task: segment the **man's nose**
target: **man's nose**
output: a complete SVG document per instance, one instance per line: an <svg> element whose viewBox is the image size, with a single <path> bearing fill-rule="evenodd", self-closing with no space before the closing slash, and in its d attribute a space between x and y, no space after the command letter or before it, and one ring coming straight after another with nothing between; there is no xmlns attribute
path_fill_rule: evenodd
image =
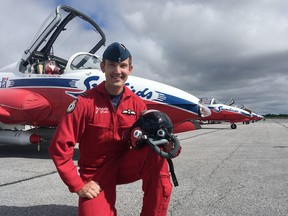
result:
<svg viewBox="0 0 288 216"><path fill-rule="evenodd" d="M121 67L119 65L115 67L115 73L121 73Z"/></svg>

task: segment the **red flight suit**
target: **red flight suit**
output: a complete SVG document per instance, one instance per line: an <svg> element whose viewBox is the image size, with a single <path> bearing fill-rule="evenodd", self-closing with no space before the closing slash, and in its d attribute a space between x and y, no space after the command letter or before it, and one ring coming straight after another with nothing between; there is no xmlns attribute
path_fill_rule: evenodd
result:
<svg viewBox="0 0 288 216"><path fill-rule="evenodd" d="M121 139L123 132L132 126L143 110L147 109L145 104L142 100L126 87L124 87L123 95L117 109L114 109L109 96L105 88L105 81L96 87L87 91L85 95L81 96L70 105L65 116L59 124L49 148L50 155L56 166L60 176L71 192L77 192L88 182L92 180L99 183L102 190L98 196L93 199L79 198L79 206L78 211L80 216L113 216L118 214L115 207L116 199L116 185L130 183L142 179L143 182L142 189L144 193L141 216L163 216L167 214L168 206L172 190L172 186L167 161L154 152L148 145L138 150L131 149L129 145ZM77 142L79 142L80 157L78 161L79 175L72 159L74 152L74 147Z"/></svg>

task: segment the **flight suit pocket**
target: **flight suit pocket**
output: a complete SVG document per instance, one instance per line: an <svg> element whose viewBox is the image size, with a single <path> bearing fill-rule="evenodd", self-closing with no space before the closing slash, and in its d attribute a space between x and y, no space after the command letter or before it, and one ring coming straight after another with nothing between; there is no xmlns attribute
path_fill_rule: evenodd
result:
<svg viewBox="0 0 288 216"><path fill-rule="evenodd" d="M159 212L165 211L165 213L168 209L170 199L172 192L172 185L170 181L170 177L166 177L166 176L161 178L162 192L162 196L161 201L158 212L161 213Z"/></svg>

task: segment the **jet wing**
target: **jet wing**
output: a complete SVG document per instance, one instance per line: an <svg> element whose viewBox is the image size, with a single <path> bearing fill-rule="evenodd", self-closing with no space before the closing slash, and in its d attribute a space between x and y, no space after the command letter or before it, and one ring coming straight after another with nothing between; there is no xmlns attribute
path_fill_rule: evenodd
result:
<svg viewBox="0 0 288 216"><path fill-rule="evenodd" d="M32 92L28 90L20 89L1 89L0 94L0 122L7 124L33 124L34 122L38 122L43 120L47 118L50 114L52 109L50 103L44 97L39 94Z"/></svg>

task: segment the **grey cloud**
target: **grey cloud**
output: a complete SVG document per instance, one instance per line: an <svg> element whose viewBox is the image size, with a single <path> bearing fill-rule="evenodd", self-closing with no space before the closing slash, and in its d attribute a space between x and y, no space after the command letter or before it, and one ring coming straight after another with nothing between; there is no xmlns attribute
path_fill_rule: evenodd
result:
<svg viewBox="0 0 288 216"><path fill-rule="evenodd" d="M288 103L287 99L288 43L288 4L287 0L259 1L247 0L239 1L221 0L217 1L211 0L187 0L131 1L125 0L121 1L87 0L84 4L74 1L70 1L70 5L88 14L100 24L107 36L107 44L116 41L122 42L132 51L134 66L134 75L139 76L172 85L186 91L198 97L206 96L215 97L223 101L227 101L231 98L236 99L238 104L243 104L264 114L269 113L287 113ZM14 58L24 46L22 41L27 41L30 35L36 31L35 27L43 21L35 19L35 17L46 17L52 8L56 6L56 1L50 1L55 5L48 10L45 4L30 0L28 4L30 15L27 13L21 20L15 17L5 23L5 30L11 34L17 24L17 35L5 38L6 42L0 42L2 49L0 53L5 62ZM13 8L14 2L6 0L4 6L9 9ZM11 15L6 13L1 15L2 19ZM27 27L28 21L34 24ZM100 49L99 56L104 49ZM21 32L24 33L17 39ZM27 5L26 0L23 6ZM12 43L11 47L6 46Z"/></svg>

